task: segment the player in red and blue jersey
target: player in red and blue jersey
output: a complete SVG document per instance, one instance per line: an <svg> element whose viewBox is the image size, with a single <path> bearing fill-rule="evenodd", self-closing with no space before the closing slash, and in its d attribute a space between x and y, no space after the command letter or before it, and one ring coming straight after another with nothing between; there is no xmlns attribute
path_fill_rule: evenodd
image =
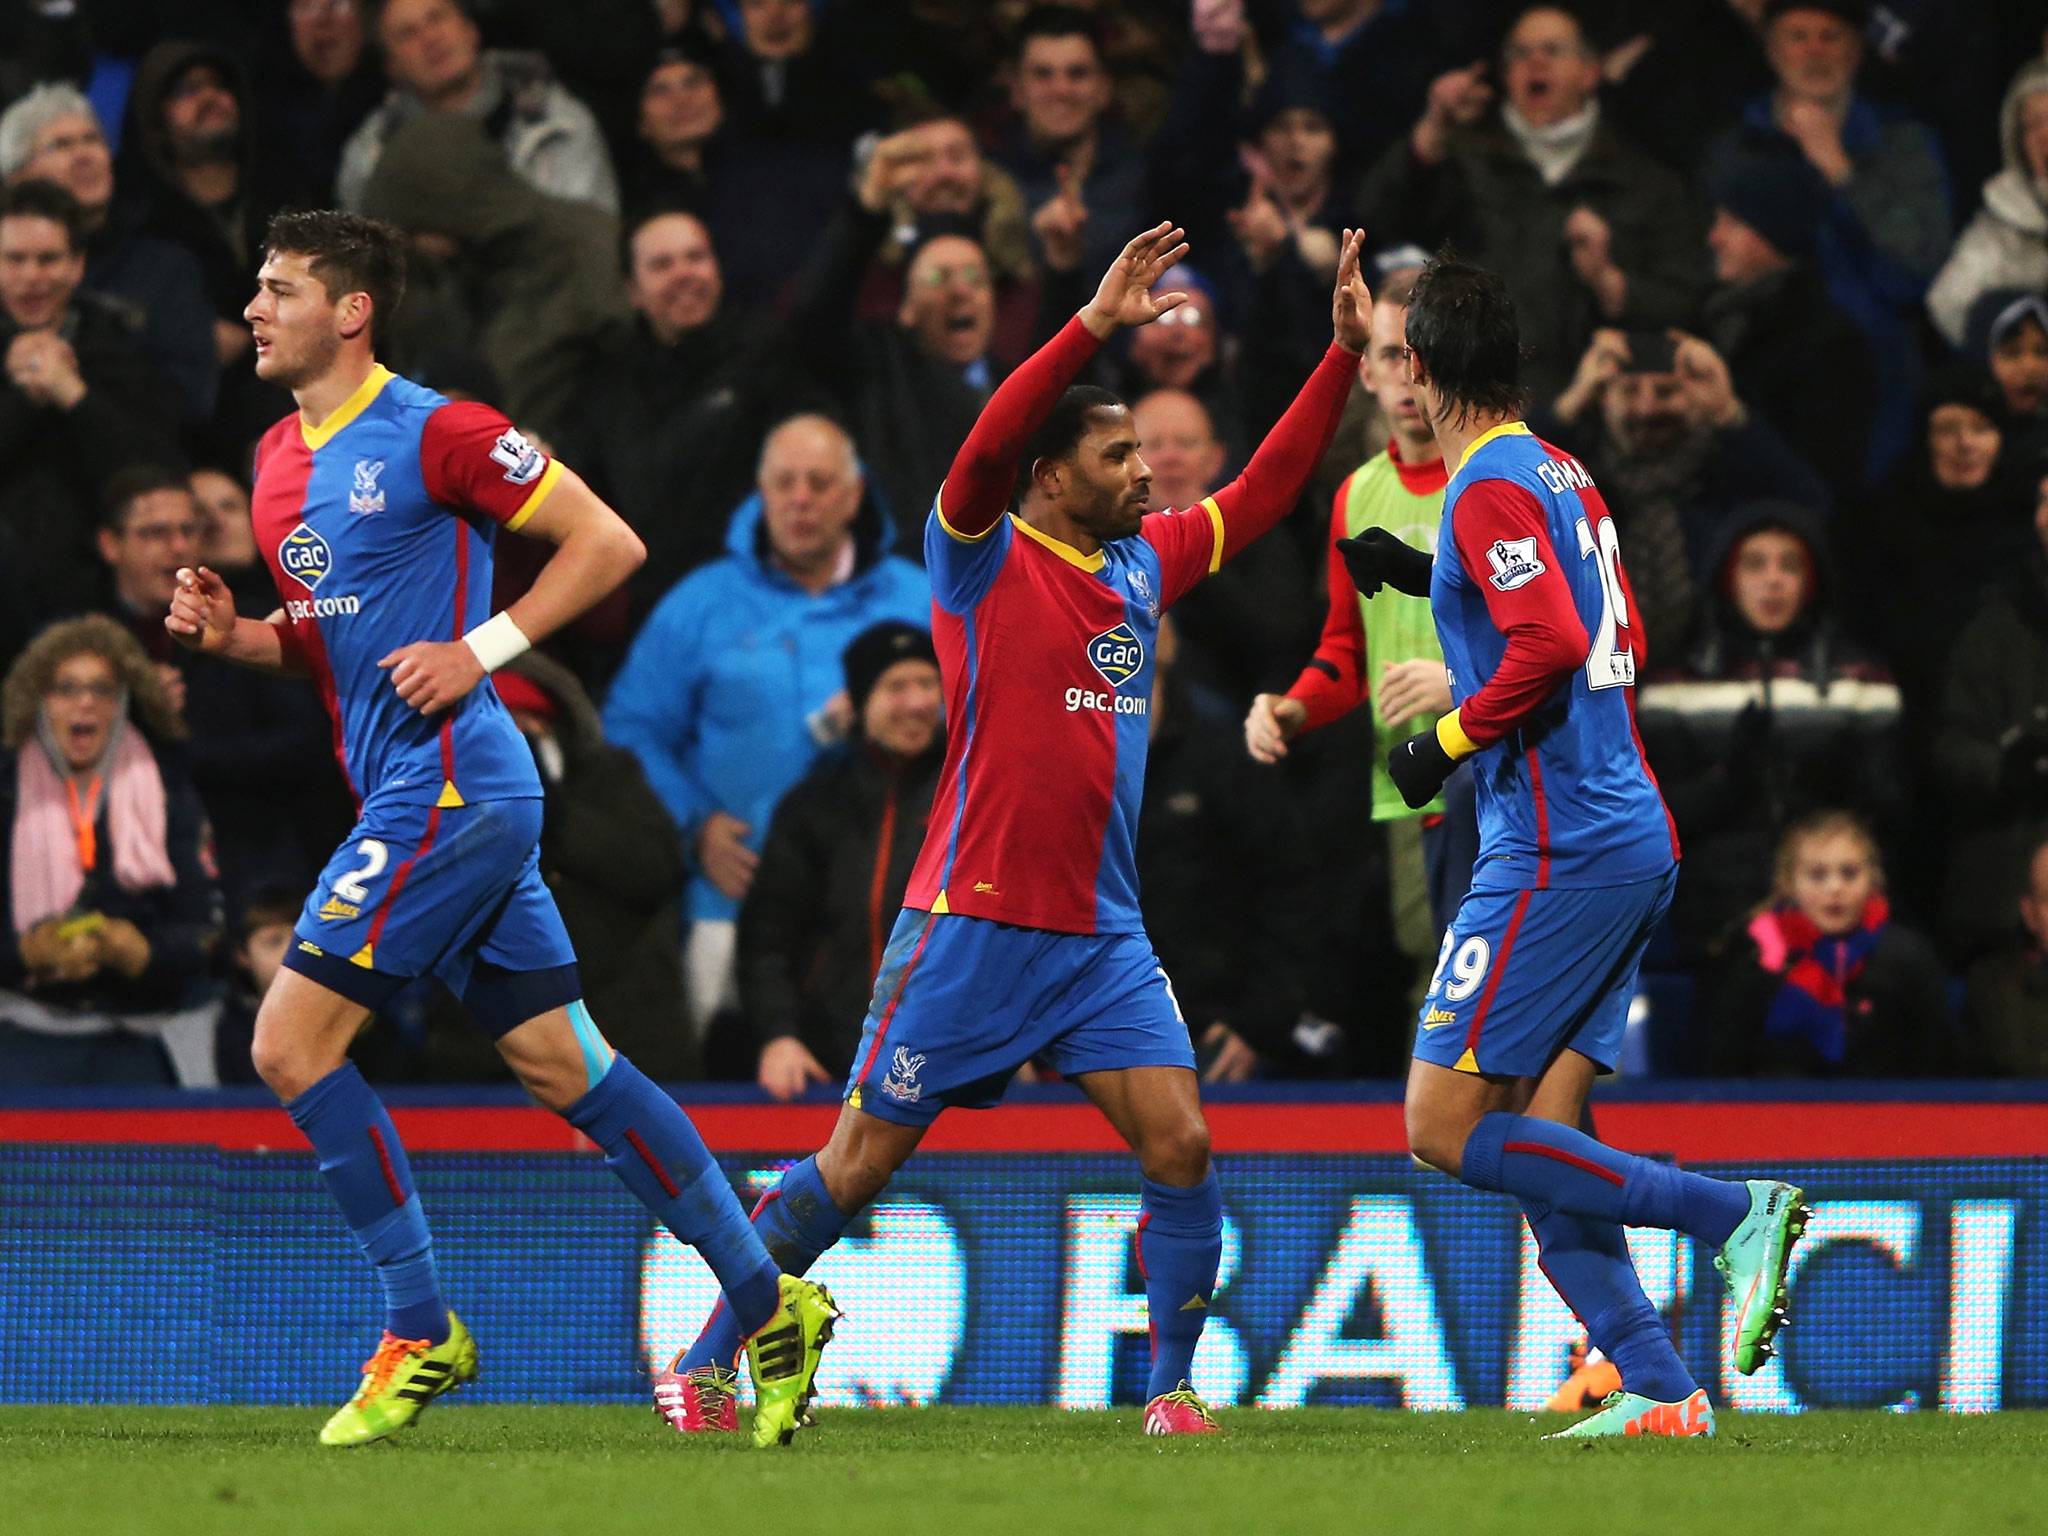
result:
<svg viewBox="0 0 2048 1536"><path fill-rule="evenodd" d="M248 306L258 375L292 391L300 409L266 433L258 448L251 516L284 606L270 621L238 617L224 581L208 569L182 571L166 626L185 645L248 665L312 677L333 717L336 751L358 802L359 820L306 899L287 958L255 1021L254 1062L314 1147L321 1172L384 1287L387 1324L355 1395L322 1429L323 1444L358 1446L405 1428L433 1398L477 1375L476 1341L442 1299L433 1245L406 1155L388 1113L345 1054L369 1016L411 980L434 973L457 992L529 1090L603 1148L609 1165L670 1231L701 1249L744 1315L757 1381L756 1444L786 1443L801 1421L833 1314L829 1295L778 1273L729 1185L680 1107L607 1044L583 1003L573 949L537 864L542 791L530 751L486 677L491 670L569 622L618 585L643 558L638 538L576 477L486 405L453 403L377 364L373 338L403 293L403 235L350 214L285 213L271 224L257 295ZM502 526L556 546L530 590L500 614L490 613L493 537Z"/></svg>
<svg viewBox="0 0 2048 1536"><path fill-rule="evenodd" d="M1359 590L1370 597L1384 584L1430 598L1456 706L1428 731L1394 748L1387 767L1410 807L1427 805L1459 759L1472 758L1481 832L1472 887L1446 934L1419 1024L1405 1111L1413 1155L1477 1188L1509 1192L1521 1202L1551 1281L1622 1376L1623 1390L1563 1435L1712 1435L1714 1413L1641 1288L1623 1234L1623 1225L1678 1229L1709 1243L1736 1299L1731 1363L1746 1374L1762 1366L1783 1317L1788 1256L1808 1217L1801 1190L1773 1180L1715 1180L1608 1148L1590 1134L1587 1099L1594 1076L1616 1066L1642 955L1674 892L1680 847L1634 725L1633 684L1645 652L1613 519L1582 463L1531 434L1520 419L1519 332L1512 304L1497 276L1453 259L1435 260L1417 281L1407 318L1408 368L1451 470L1435 557L1375 529L1339 544Z"/></svg>
<svg viewBox="0 0 2048 1536"><path fill-rule="evenodd" d="M1188 1380L1221 1255L1221 1211L1188 1030L1140 919L1134 844L1144 772L1158 620L1175 601L1290 511L1335 431L1368 331L1372 300L1358 274L1358 237L1347 231L1333 303L1335 342L1236 480L1194 508L1146 512L1150 478L1128 408L1110 392L1071 383L1114 329L1147 323L1186 298L1151 290L1184 251L1179 230L1163 223L1127 245L1089 304L997 390L952 464L926 525L934 634L947 696L948 750L924 845L881 965L839 1121L826 1149L791 1168L755 1214L784 1270L803 1272L877 1194L945 1108L993 1105L1020 1066L1039 1058L1082 1087L1137 1154L1143 1179L1137 1250L1151 1317L1153 1353L1145 1426L1149 1434L1205 1432L1215 1425ZM670 1421L683 1430L712 1427L694 1399L733 1344L722 1308L663 1380Z"/></svg>

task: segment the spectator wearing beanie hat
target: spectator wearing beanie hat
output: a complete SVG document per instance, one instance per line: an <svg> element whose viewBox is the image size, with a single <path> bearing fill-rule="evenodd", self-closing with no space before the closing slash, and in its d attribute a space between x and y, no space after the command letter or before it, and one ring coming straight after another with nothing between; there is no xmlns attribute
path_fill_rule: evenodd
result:
<svg viewBox="0 0 2048 1536"><path fill-rule="evenodd" d="M1971 305L1966 318L1963 357L1988 368L1999 389L2003 423L2009 430L2032 431L2048 421L2048 301L2038 292L2020 289L1992 289L1980 295Z"/></svg>
<svg viewBox="0 0 2048 1536"><path fill-rule="evenodd" d="M923 839L944 752L940 674L930 634L917 625L885 620L858 634L843 653L846 690L858 723L856 739L822 759L777 805L739 921L737 966L749 1066L762 1088L778 1099L794 1098L810 1086L842 1080L852 1063L881 954ZM714 1039L713 1054L728 1059L739 1054Z"/></svg>
<svg viewBox="0 0 2048 1536"><path fill-rule="evenodd" d="M1937 370L1930 382L1915 443L1861 519L1841 518L1835 538L1853 591L1889 593L1885 602L1861 605L1870 639L1883 649L1907 692L1909 709L1932 709L1945 677L1950 648L1999 577L2038 549L2030 517L2034 497L2032 452L2007 420L2002 394L1986 370L1976 362L1961 360ZM1910 582L1896 580L1901 570L1913 573Z"/></svg>
<svg viewBox="0 0 2048 1536"><path fill-rule="evenodd" d="M1717 281L1702 315L1704 335L1728 364L1738 397L1765 418L1822 477L1838 499L1849 497L1863 484L1878 370L1863 332L1831 300L1814 262L1826 187L1801 156L1765 147L1726 163L1711 188L1715 213L1707 238Z"/></svg>

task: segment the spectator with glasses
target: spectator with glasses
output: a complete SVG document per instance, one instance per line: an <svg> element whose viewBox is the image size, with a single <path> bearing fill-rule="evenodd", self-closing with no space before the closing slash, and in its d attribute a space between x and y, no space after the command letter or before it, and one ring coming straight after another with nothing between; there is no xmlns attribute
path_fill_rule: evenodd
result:
<svg viewBox="0 0 2048 1536"><path fill-rule="evenodd" d="M32 641L0 686L0 827L5 827L6 878L0 881L0 913L8 940L0 945L0 1079L12 1087L211 1082L211 1035L215 1012L207 969L222 920L206 819L177 747L186 729L141 647L113 619L91 616L52 626Z"/></svg>

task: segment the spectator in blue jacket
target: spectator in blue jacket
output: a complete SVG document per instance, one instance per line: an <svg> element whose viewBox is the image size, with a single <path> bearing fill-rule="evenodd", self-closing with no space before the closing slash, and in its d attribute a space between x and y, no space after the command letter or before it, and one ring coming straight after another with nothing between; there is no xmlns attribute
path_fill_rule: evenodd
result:
<svg viewBox="0 0 2048 1536"><path fill-rule="evenodd" d="M884 618L929 624L931 591L921 568L889 552L893 535L882 508L870 493L853 442L841 427L820 415L796 415L777 426L764 441L756 493L738 508L729 527L726 556L684 576L655 607L613 684L603 723L610 739L634 752L681 833L693 867L686 913L691 1020L700 1034L715 1013L734 1002L733 961L737 907L749 888L772 810L824 747L844 735L852 713L841 685L841 656L854 636Z"/></svg>

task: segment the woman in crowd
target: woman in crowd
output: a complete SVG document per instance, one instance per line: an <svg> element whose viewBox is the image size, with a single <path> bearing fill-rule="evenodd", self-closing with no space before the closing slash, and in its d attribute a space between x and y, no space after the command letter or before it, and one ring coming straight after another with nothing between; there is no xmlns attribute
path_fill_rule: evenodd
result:
<svg viewBox="0 0 2048 1536"><path fill-rule="evenodd" d="M222 918L206 818L175 747L185 729L141 646L112 618L90 616L52 626L31 642L0 684L0 825L6 828L7 872L0 884L0 913L15 942L0 946L0 1080L12 1086L208 1083L215 1003L207 970Z"/></svg>

